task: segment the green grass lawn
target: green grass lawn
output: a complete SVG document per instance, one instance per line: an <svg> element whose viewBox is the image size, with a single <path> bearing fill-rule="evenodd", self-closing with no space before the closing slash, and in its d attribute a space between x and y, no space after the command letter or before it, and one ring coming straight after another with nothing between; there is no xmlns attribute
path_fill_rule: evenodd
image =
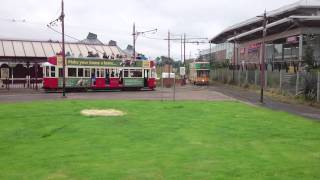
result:
<svg viewBox="0 0 320 180"><path fill-rule="evenodd" d="M44 102L9 104L0 104L0 179L152 179L243 179L247 180L264 179L292 179L296 180L305 179L320 179L320 123L284 113L253 107L237 102L175 102L135 101L54 101ZM113 108L127 112L124 117L85 117L80 115L80 111L88 108Z"/></svg>

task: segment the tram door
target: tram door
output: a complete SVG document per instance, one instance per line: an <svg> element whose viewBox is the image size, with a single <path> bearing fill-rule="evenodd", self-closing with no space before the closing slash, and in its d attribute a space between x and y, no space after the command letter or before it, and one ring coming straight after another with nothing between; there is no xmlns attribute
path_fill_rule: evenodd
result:
<svg viewBox="0 0 320 180"><path fill-rule="evenodd" d="M144 87L148 87L148 81L150 70L145 69L144 72Z"/></svg>

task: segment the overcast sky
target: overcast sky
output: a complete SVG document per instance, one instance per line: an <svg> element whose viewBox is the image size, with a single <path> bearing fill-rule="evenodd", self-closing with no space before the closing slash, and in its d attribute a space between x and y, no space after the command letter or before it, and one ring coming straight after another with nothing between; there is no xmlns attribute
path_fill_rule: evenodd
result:
<svg viewBox="0 0 320 180"><path fill-rule="evenodd" d="M126 48L127 44L132 44L132 25L135 21L138 31L142 31L157 28L158 32L154 34L145 35L154 38L166 38L168 30L177 35L185 33L190 37L206 37L210 38L217 34L229 26L255 16L262 13L264 9L273 10L278 8L284 5L296 2L298 0L89 0L65 0L66 26L66 33L78 39L84 39L89 32L93 32L97 34L99 39L106 43L110 40L115 40L121 48ZM55 19L59 16L61 4L60 0L1 0L0 13L1 30L0 38L20 39L59 40L61 36L46 27L46 24ZM137 51L144 53L152 57L155 57L167 54L167 42L162 40L154 40L145 38L141 36L137 42ZM187 44L187 59L190 55L194 57L199 50L210 46L208 45L193 45ZM173 58L180 59L180 44L172 42L172 52ZM15 23L8 19L17 19ZM61 29L58 25L55 29ZM72 38L67 40L74 41Z"/></svg>

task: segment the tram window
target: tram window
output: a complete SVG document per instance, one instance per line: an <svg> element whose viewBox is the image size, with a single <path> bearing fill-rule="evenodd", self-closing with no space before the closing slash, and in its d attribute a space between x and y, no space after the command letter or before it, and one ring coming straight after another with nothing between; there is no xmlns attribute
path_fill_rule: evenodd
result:
<svg viewBox="0 0 320 180"><path fill-rule="evenodd" d="M106 69L105 71L106 77L110 77L109 69Z"/></svg>
<svg viewBox="0 0 320 180"><path fill-rule="evenodd" d="M156 76L156 71L155 70L151 70L151 78L155 78Z"/></svg>
<svg viewBox="0 0 320 180"><path fill-rule="evenodd" d="M85 77L90 77L90 69L88 68L86 68L85 67L84 72Z"/></svg>
<svg viewBox="0 0 320 180"><path fill-rule="evenodd" d="M130 70L126 69L122 72L124 72L124 76L122 76L126 78L129 77L129 71Z"/></svg>
<svg viewBox="0 0 320 180"><path fill-rule="evenodd" d="M84 69L82 68L78 68L78 77L83 77L84 75Z"/></svg>
<svg viewBox="0 0 320 180"><path fill-rule="evenodd" d="M49 66L46 66L46 77L49 77Z"/></svg>
<svg viewBox="0 0 320 180"><path fill-rule="evenodd" d="M63 68L59 68L59 74L58 72L59 77L63 77Z"/></svg>
<svg viewBox="0 0 320 180"><path fill-rule="evenodd" d="M55 73L56 75L55 71L55 67L53 66L51 66L51 77L55 77Z"/></svg>
<svg viewBox="0 0 320 180"><path fill-rule="evenodd" d="M101 75L101 77L105 77L105 70L103 69L101 69L101 73L100 71Z"/></svg>
<svg viewBox="0 0 320 180"><path fill-rule="evenodd" d="M98 69L96 70L97 74L97 77L101 77L100 74L101 76L100 71L100 69Z"/></svg>
<svg viewBox="0 0 320 180"><path fill-rule="evenodd" d="M76 77L77 76L76 69L77 68L68 68L68 77Z"/></svg>
<svg viewBox="0 0 320 180"><path fill-rule="evenodd" d="M114 69L111 69L110 73L111 71L111 77L115 77L115 73L116 73Z"/></svg>
<svg viewBox="0 0 320 180"><path fill-rule="evenodd" d="M140 77L142 77L142 70L137 69L135 70L131 70L130 72L130 76L135 78Z"/></svg>
<svg viewBox="0 0 320 180"><path fill-rule="evenodd" d="M93 68L91 70L91 77L96 77L96 70L97 69Z"/></svg>

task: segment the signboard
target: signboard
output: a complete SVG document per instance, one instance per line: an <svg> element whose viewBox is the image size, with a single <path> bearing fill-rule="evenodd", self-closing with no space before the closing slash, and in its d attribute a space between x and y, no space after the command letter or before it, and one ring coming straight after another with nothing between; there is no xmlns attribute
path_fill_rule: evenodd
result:
<svg viewBox="0 0 320 180"><path fill-rule="evenodd" d="M210 68L210 64L208 63L198 63L196 64L195 65L195 69L209 69Z"/></svg>
<svg viewBox="0 0 320 180"><path fill-rule="evenodd" d="M144 68L150 68L150 61L143 61L142 66Z"/></svg>
<svg viewBox="0 0 320 180"><path fill-rule="evenodd" d="M63 60L62 56L58 56L56 57L57 59L57 66L63 66Z"/></svg>
<svg viewBox="0 0 320 180"><path fill-rule="evenodd" d="M121 61L114 60L92 59L66 59L67 63L65 63L69 66L95 66L112 67L119 67L121 65Z"/></svg>
<svg viewBox="0 0 320 180"><path fill-rule="evenodd" d="M186 74L186 68L184 67L180 67L180 76L185 76Z"/></svg>
<svg viewBox="0 0 320 180"><path fill-rule="evenodd" d="M286 43L292 43L290 44L294 43L297 43L298 41L298 37L296 36L292 36L294 37L288 37L286 41L288 42Z"/></svg>
<svg viewBox="0 0 320 180"><path fill-rule="evenodd" d="M1 78L4 79L8 79L10 75L9 74L9 68L1 68Z"/></svg>
<svg viewBox="0 0 320 180"><path fill-rule="evenodd" d="M261 46L261 44L259 43L257 44L251 44L248 48L248 53L257 52Z"/></svg>

